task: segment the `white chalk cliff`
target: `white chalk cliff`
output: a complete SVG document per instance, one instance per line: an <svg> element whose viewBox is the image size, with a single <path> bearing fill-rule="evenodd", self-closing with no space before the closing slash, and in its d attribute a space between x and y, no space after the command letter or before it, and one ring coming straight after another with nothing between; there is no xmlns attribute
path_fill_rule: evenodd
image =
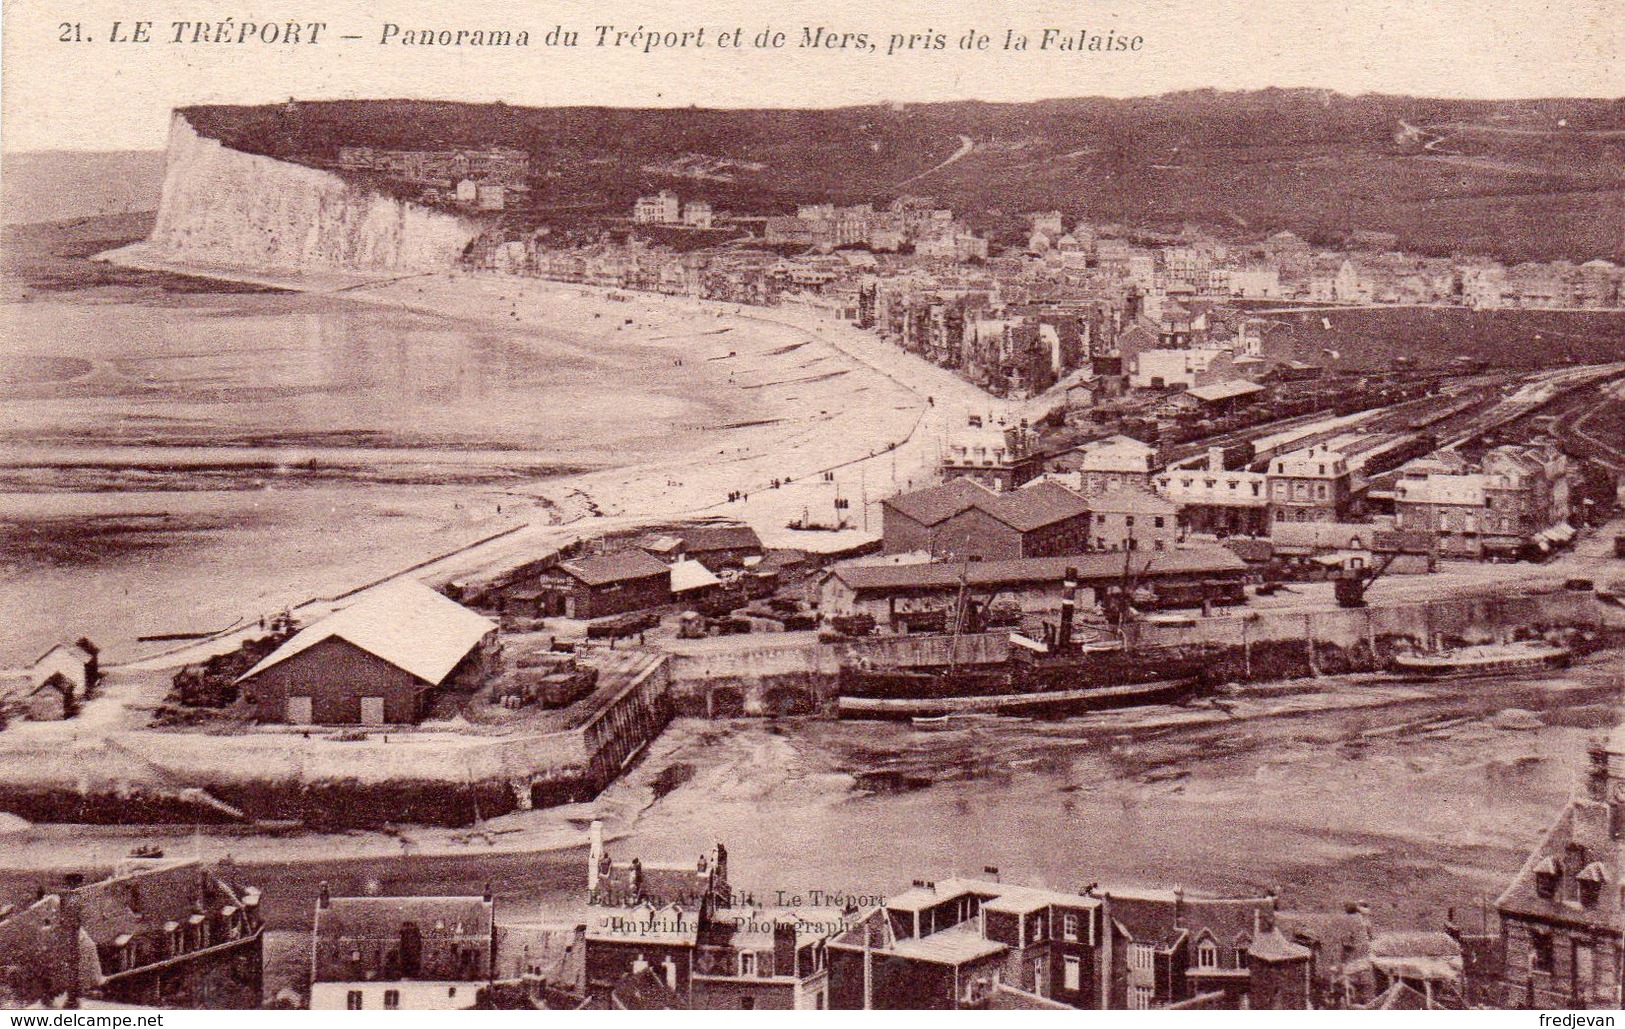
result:
<svg viewBox="0 0 1625 1029"><path fill-rule="evenodd" d="M271 270L428 271L450 267L482 229L476 220L387 196L323 170L234 150L199 134L179 112L172 118L161 201L147 251L167 261Z"/></svg>

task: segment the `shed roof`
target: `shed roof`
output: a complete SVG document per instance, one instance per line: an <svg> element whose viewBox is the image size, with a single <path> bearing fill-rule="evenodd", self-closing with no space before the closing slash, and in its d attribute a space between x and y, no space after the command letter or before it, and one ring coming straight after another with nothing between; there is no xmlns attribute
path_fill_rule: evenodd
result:
<svg viewBox="0 0 1625 1029"><path fill-rule="evenodd" d="M329 638L338 637L430 684L439 684L486 635L498 628L494 622L415 581L405 580L366 592L355 603L302 630L237 679L243 682Z"/></svg>
<svg viewBox="0 0 1625 1029"><path fill-rule="evenodd" d="M1189 389L1187 394L1203 402L1214 402L1249 395L1263 391L1265 387L1256 383L1243 379L1230 379Z"/></svg>
<svg viewBox="0 0 1625 1029"><path fill-rule="evenodd" d="M581 558L563 562L556 567L587 586L605 585L610 583L656 576L667 572L667 566L641 550L624 550L607 554Z"/></svg>
<svg viewBox="0 0 1625 1029"><path fill-rule="evenodd" d="M1133 553L1099 552L1066 556L979 562L881 566L839 566L830 573L854 590L883 590L917 588L954 588L964 579L970 585L979 587L1062 581L1068 568L1076 569L1080 582L1116 580L1123 576L1126 562L1140 578L1174 574L1215 574L1240 571L1245 567L1240 558L1220 546Z"/></svg>
<svg viewBox="0 0 1625 1029"><path fill-rule="evenodd" d="M681 593L720 584L721 580L698 560L689 559L679 561L670 566L671 580L671 589L673 593Z"/></svg>

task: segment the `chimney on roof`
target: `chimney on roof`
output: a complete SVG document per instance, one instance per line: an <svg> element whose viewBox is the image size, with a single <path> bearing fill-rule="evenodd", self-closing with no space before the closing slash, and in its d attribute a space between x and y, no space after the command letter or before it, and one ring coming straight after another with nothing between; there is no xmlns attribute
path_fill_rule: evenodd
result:
<svg viewBox="0 0 1625 1029"><path fill-rule="evenodd" d="M1177 887L1173 890L1174 904L1174 911L1173 918L1175 927L1179 928L1183 926L1184 915L1185 911L1185 899L1182 887Z"/></svg>
<svg viewBox="0 0 1625 1029"><path fill-rule="evenodd" d="M493 903L493 888L491 880L487 880L484 885L483 897L483 901L488 904Z"/></svg>
<svg viewBox="0 0 1625 1029"><path fill-rule="evenodd" d="M331 896L329 883L324 880L320 883L319 890L319 907L323 909L329 908L331 904Z"/></svg>

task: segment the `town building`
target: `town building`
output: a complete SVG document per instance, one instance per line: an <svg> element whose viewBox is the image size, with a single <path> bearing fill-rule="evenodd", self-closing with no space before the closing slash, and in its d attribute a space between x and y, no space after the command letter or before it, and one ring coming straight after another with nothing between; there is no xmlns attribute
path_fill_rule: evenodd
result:
<svg viewBox="0 0 1625 1029"><path fill-rule="evenodd" d="M589 619L666 605L672 602L669 567L642 550L624 550L601 555L579 557L562 562L538 574L536 582L538 608L543 616Z"/></svg>
<svg viewBox="0 0 1625 1029"><path fill-rule="evenodd" d="M966 430L951 439L943 454L940 471L944 479L964 477L980 483L995 491L1011 490L1034 478L1043 470L1043 456L1036 450L1034 434L1024 425L1003 430L994 429Z"/></svg>
<svg viewBox="0 0 1625 1029"><path fill-rule="evenodd" d="M691 228L708 230L713 227L715 215L711 204L701 200L691 200L683 204L681 220L684 225Z"/></svg>
<svg viewBox="0 0 1625 1029"><path fill-rule="evenodd" d="M263 933L259 890L242 885L230 865L143 858L120 862L110 877L87 885L77 873L66 878L62 888L18 909L0 909L0 992L23 1005L51 1006L64 1001L70 1008L95 999L115 1004L173 1008L249 1009L262 1006Z"/></svg>
<svg viewBox="0 0 1625 1029"><path fill-rule="evenodd" d="M729 884L728 853L722 844L690 864L665 864L612 860L604 844L602 822L591 825L587 870L588 902L595 912L585 934L586 988L589 996L637 1003L725 1010L778 1009L823 1009L827 1003L826 939L843 927L839 910L772 907L757 904L754 897L736 894Z"/></svg>
<svg viewBox="0 0 1625 1029"><path fill-rule="evenodd" d="M829 942L830 1006L837 1009L986 1009L1007 1005L994 999L1003 991L1072 1008L1099 1008L1101 980L1100 943L1105 933L1100 899L1083 895L977 879L951 879L935 882L919 882Z"/></svg>
<svg viewBox="0 0 1625 1029"><path fill-rule="evenodd" d="M1091 496L1088 502L1090 515L1089 544L1092 550L1121 551L1168 551L1185 536L1179 505L1161 496L1132 485L1117 489L1101 491Z"/></svg>
<svg viewBox="0 0 1625 1029"><path fill-rule="evenodd" d="M1572 539L1574 531L1570 523L1571 475L1567 458L1553 447L1514 445L1487 450L1476 469L1455 455L1448 459L1435 455L1408 462L1400 468L1391 488L1396 524L1403 529L1429 533L1437 539L1440 556L1469 559L1511 559L1538 555Z"/></svg>
<svg viewBox="0 0 1625 1029"><path fill-rule="evenodd" d="M1250 989L1251 947L1266 933L1265 916L1274 916L1274 896L1212 897L1177 889L1108 888L1097 892L1105 900L1111 926L1107 1008L1137 1010L1165 1007L1205 995L1218 995L1214 1006L1230 1008L1241 1006ZM1306 965L1310 954L1304 948L1301 961ZM1273 947L1265 956L1273 957L1280 952Z"/></svg>
<svg viewBox="0 0 1625 1029"><path fill-rule="evenodd" d="M960 478L937 487L899 495L883 502L883 546L887 553L925 552L941 560L1000 560L1080 553L1088 548L1090 527L1088 502L1072 491L1052 482L1031 483L1010 493L996 493L969 479Z"/></svg>
<svg viewBox="0 0 1625 1029"><path fill-rule="evenodd" d="M1087 496L1126 487L1150 489L1157 466L1158 451L1155 447L1124 435L1117 435L1081 445L1074 452L1076 459L1067 463L1074 466L1077 473L1079 490Z"/></svg>
<svg viewBox="0 0 1625 1029"><path fill-rule="evenodd" d="M378 896L332 897L323 883L312 923L309 1007L313 1010L457 1010L473 1008L491 981L496 964L496 930L493 898L488 888L484 896Z"/></svg>
<svg viewBox="0 0 1625 1029"><path fill-rule="evenodd" d="M1236 378L1233 352L1229 347L1159 348L1139 351L1130 362L1130 385L1137 389L1190 389L1206 386Z"/></svg>
<svg viewBox="0 0 1625 1029"><path fill-rule="evenodd" d="M425 716L435 689L446 686L477 683L486 672L497 624L415 581L406 580L369 590L349 606L301 630L237 679L243 707L264 723L382 725L415 723Z"/></svg>
<svg viewBox="0 0 1625 1029"><path fill-rule="evenodd" d="M681 527L665 531L640 542L640 548L663 560L670 561L683 558L700 561L711 570L742 567L749 558L761 557L764 551L762 542L754 529L747 525L719 524Z"/></svg>
<svg viewBox="0 0 1625 1029"><path fill-rule="evenodd" d="M1503 1007L1616 1009L1622 1006L1621 958L1625 958L1625 911L1621 898L1620 840L1625 837L1625 728L1616 728L1606 740L1592 744L1584 783L1538 843L1495 905L1500 917L1503 952Z"/></svg>
<svg viewBox="0 0 1625 1029"><path fill-rule="evenodd" d="M1347 457L1323 444L1319 444L1270 459L1268 472L1270 522L1345 521L1352 507L1352 476Z"/></svg>
<svg viewBox="0 0 1625 1029"><path fill-rule="evenodd" d="M1220 537L1265 535L1269 532L1267 477L1264 473L1241 470L1225 470L1223 451L1216 449L1209 453L1204 468L1176 467L1157 474L1152 482L1157 493L1177 506L1188 532L1210 534Z"/></svg>
<svg viewBox="0 0 1625 1029"><path fill-rule="evenodd" d="M662 190L657 195L640 197L636 200L633 210L633 221L637 224L676 224L682 221L682 205L678 195L668 190Z"/></svg>
<svg viewBox="0 0 1625 1029"><path fill-rule="evenodd" d="M1437 554L1433 537L1427 533L1397 529L1374 522L1279 522L1272 525L1269 533L1274 567L1279 571L1294 570L1294 578L1315 578L1380 569L1383 574L1426 574L1435 570Z"/></svg>
<svg viewBox="0 0 1625 1029"><path fill-rule="evenodd" d="M1359 903L1348 903L1343 912L1277 912L1276 925L1285 937L1309 950L1312 975L1312 1006L1322 1009L1348 1009L1370 1001L1378 994L1375 971L1371 962L1371 949L1374 932L1367 910Z"/></svg>
<svg viewBox="0 0 1625 1029"><path fill-rule="evenodd" d="M888 631L907 632L912 624L957 625L959 595L982 608L1008 601L1026 612L1054 612L1068 593L1065 587L1070 571L1082 594L1072 597L1080 604L1099 604L1109 590L1121 588L1126 578L1153 590L1158 584L1239 583L1245 580L1246 566L1238 556L1223 547L1205 546L1143 552L1130 560L1122 553L1097 552L1069 556L996 561L899 565L839 565L829 570L820 583L820 612L825 616L867 614Z"/></svg>

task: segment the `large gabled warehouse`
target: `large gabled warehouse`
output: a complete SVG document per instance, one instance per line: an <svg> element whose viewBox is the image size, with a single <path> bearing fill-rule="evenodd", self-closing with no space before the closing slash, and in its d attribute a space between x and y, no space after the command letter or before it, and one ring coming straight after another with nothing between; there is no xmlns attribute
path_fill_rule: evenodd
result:
<svg viewBox="0 0 1625 1029"><path fill-rule="evenodd" d="M262 721L301 724L397 724L418 722L426 713L432 689L449 681L480 672L497 624L420 584L406 580L367 592L358 601L299 632L237 680L244 702Z"/></svg>

